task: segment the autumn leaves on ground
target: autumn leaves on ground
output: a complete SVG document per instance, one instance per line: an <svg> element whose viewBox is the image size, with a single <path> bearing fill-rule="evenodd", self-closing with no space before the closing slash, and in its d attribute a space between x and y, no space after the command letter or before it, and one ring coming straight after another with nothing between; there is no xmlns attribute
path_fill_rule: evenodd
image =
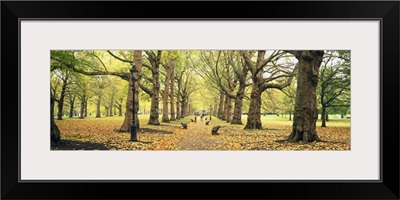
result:
<svg viewBox="0 0 400 200"><path fill-rule="evenodd" d="M141 115L139 116L141 126L137 133L139 142L130 142L130 132L121 133L116 131L121 125L124 119L124 117L85 118L87 119L71 118L56 121L61 133L61 140L58 146L52 147L53 150L268 150L350 150L350 119L331 119L328 123L328 127L321 128L321 122L317 121L317 133L324 142L314 142L306 144L301 143L289 143L285 141L291 132L292 121L287 118L279 116L269 115L260 117L263 123L263 130L244 130L244 125L232 125L213 117L208 127L204 121L197 119L197 123L191 122L192 116L168 123L162 123L158 126L154 125L147 125L148 115ZM217 135L211 135L212 126L221 125ZM180 123L188 123L188 129L183 129ZM244 124L247 118L244 116Z"/></svg>

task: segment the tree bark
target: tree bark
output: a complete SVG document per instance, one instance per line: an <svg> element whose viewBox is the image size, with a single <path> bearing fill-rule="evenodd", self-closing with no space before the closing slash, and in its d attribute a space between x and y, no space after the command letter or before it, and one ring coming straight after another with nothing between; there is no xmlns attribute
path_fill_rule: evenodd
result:
<svg viewBox="0 0 400 200"><path fill-rule="evenodd" d="M182 85L182 77L181 75L178 79L177 97L177 103L176 101L177 107L177 113L176 111L177 116L176 117L177 119L182 118L181 111L181 94L180 96Z"/></svg>
<svg viewBox="0 0 400 200"><path fill-rule="evenodd" d="M119 114L119 116L122 116L122 105L120 103L118 106Z"/></svg>
<svg viewBox="0 0 400 200"><path fill-rule="evenodd" d="M55 100L52 96L51 98L51 117L50 115L51 121L51 146L53 146L57 144L59 142L60 138L60 132L57 125L55 124L54 117L54 108Z"/></svg>
<svg viewBox="0 0 400 200"><path fill-rule="evenodd" d="M74 104L76 96L74 95L72 96L70 96L70 107L69 118L73 118Z"/></svg>
<svg viewBox="0 0 400 200"><path fill-rule="evenodd" d="M112 94L111 97L111 99L109 107L110 111L109 109L109 116L113 116L113 110L114 98L114 94Z"/></svg>
<svg viewBox="0 0 400 200"><path fill-rule="evenodd" d="M159 119L159 92L160 88L159 75L159 68L161 56L161 51L157 51L157 55L151 54L153 55L149 55L149 60L152 66L152 87L151 104L150 117L148 123L150 125L160 125Z"/></svg>
<svg viewBox="0 0 400 200"><path fill-rule="evenodd" d="M326 127L326 116L327 118L326 111L326 106L324 105L322 105L322 109L321 116L322 123L321 127Z"/></svg>
<svg viewBox="0 0 400 200"><path fill-rule="evenodd" d="M245 88L245 84L240 82L238 91L236 94L235 98L235 102L233 116L231 124L243 124L242 119L241 121L242 111L242 107L244 95Z"/></svg>
<svg viewBox="0 0 400 200"><path fill-rule="evenodd" d="M236 97L234 98L233 98L229 95L227 95L226 98L228 99L226 109L226 122L231 123L232 121L233 115L232 106L233 108L233 103ZM229 87L229 93L232 94L233 94L237 84L236 81L233 81L233 84L232 81L229 77L228 81L230 82Z"/></svg>
<svg viewBox="0 0 400 200"><path fill-rule="evenodd" d="M230 121L230 117L231 119L230 113L232 109L232 104L231 104L232 102L230 97L226 95L225 94L224 111L224 120L229 123Z"/></svg>
<svg viewBox="0 0 400 200"><path fill-rule="evenodd" d="M171 86L170 97L170 119L171 121L175 121L176 119L175 115L174 100L174 91L175 93L174 88L175 90L174 81L174 65L171 65L170 68L170 77L171 77L170 79L171 83L170 88Z"/></svg>
<svg viewBox="0 0 400 200"><path fill-rule="evenodd" d="M298 61L299 67L298 75L297 80L297 87L295 105L295 110L292 131L288 138L288 142L297 142L301 141L305 143L316 141L321 141L317 134L316 129L316 122L318 118L318 112L316 100L316 90L318 82L318 78L319 70L323 57L324 51L294 51L293 55L294 54Z"/></svg>
<svg viewBox="0 0 400 200"><path fill-rule="evenodd" d="M101 101L100 97L98 97L96 107L96 118L100 118L101 116L101 112L100 107L101 109L100 105L101 107Z"/></svg>
<svg viewBox="0 0 400 200"><path fill-rule="evenodd" d="M162 122L170 123L168 122L170 122L168 114L168 103L169 91L170 85L171 67L173 64L172 58L168 57L167 66L165 67L166 69L165 81L164 86L163 101L163 105Z"/></svg>
<svg viewBox="0 0 400 200"><path fill-rule="evenodd" d="M262 129L261 116L261 89L258 82L253 82L253 86L251 94L250 104L248 114L247 125L246 123L245 129Z"/></svg>
<svg viewBox="0 0 400 200"><path fill-rule="evenodd" d="M62 120L63 114L63 108L64 100L66 92L66 90L68 82L68 72L66 72L65 78L63 80L62 90L60 94L60 97L58 103L58 115L57 120Z"/></svg>
<svg viewBox="0 0 400 200"><path fill-rule="evenodd" d="M181 108L181 118L186 117L188 105L187 107L187 100L184 98L182 98L182 102L181 105L182 103Z"/></svg>
<svg viewBox="0 0 400 200"><path fill-rule="evenodd" d="M131 130L132 116L133 108L132 104L133 98L132 86L132 82L130 78L129 80L128 93L126 104L126 109L125 116L123 124L120 128L119 131L122 132L130 132ZM122 104L121 106L120 113L122 110Z"/></svg>
<svg viewBox="0 0 400 200"><path fill-rule="evenodd" d="M223 117L225 117L224 110L225 110L224 105L225 99L225 95L221 92L220 96L220 100L218 108L218 118L222 120L226 119Z"/></svg>
<svg viewBox="0 0 400 200"><path fill-rule="evenodd" d="M85 102L83 99L81 102L80 117L78 118L83 119L84 119L85 104Z"/></svg>
<svg viewBox="0 0 400 200"><path fill-rule="evenodd" d="M85 102L84 108L85 106L84 111L84 117L88 117L87 116L88 111L87 113L88 107L88 99L86 96L85 99L84 104Z"/></svg>

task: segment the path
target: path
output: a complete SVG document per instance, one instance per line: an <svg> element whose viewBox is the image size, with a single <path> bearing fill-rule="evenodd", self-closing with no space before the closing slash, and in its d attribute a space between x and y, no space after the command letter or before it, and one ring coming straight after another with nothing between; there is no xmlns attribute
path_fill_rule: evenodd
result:
<svg viewBox="0 0 400 200"><path fill-rule="evenodd" d="M188 129L184 130L185 134L185 135L181 141L179 146L179 150L208 150L212 149L212 147L216 145L218 140L217 136L212 136L211 134L212 124L212 120L210 124L211 125L206 126L205 124L205 120L201 121L199 118L197 122L198 123L192 122L188 124Z"/></svg>

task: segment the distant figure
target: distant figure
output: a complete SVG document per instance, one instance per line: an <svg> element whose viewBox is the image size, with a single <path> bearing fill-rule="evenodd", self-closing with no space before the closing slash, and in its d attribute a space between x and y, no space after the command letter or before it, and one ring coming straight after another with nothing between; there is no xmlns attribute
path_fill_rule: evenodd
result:
<svg viewBox="0 0 400 200"><path fill-rule="evenodd" d="M200 118L201 116L201 121L203 121L203 114L201 114L201 115Z"/></svg>
<svg viewBox="0 0 400 200"><path fill-rule="evenodd" d="M207 123L206 121L206 125L209 125L210 121L208 121Z"/></svg>
<svg viewBox="0 0 400 200"><path fill-rule="evenodd" d="M197 123L197 115L195 115L195 119L194 122Z"/></svg>
<svg viewBox="0 0 400 200"><path fill-rule="evenodd" d="M194 122L194 120L193 119L189 119L192 121L190 122Z"/></svg>
<svg viewBox="0 0 400 200"><path fill-rule="evenodd" d="M218 135L218 131L220 127L219 125L215 126L214 126L212 130L212 135Z"/></svg>
<svg viewBox="0 0 400 200"><path fill-rule="evenodd" d="M183 128L183 129L187 129L187 124L183 123L181 123L181 124Z"/></svg>

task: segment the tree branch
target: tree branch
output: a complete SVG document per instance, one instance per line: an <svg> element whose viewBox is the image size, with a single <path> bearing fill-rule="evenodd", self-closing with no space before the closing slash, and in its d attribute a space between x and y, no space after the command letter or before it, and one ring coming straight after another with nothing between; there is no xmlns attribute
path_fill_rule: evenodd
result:
<svg viewBox="0 0 400 200"><path fill-rule="evenodd" d="M124 59L119 57L114 54L109 50L106 51L110 54L110 55L116 59L121 61L124 62L129 63L133 65L135 63L133 61Z"/></svg>
<svg viewBox="0 0 400 200"><path fill-rule="evenodd" d="M153 95L152 91L144 86L142 85L144 84L140 84L140 87L143 91L151 96L153 96Z"/></svg>

